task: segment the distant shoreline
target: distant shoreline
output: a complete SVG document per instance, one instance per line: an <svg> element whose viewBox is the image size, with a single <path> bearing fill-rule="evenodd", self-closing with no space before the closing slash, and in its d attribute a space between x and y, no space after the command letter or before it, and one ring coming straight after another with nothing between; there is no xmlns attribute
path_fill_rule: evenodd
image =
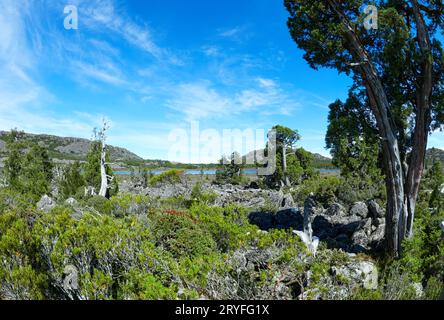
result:
<svg viewBox="0 0 444 320"><path fill-rule="evenodd" d="M217 169L207 169L203 170L195 169L176 169L183 171L185 175L191 176L202 175L216 175ZM318 169L322 175L323 174L329 175L334 174L339 174L341 170L337 169ZM257 176L257 169L253 168L248 168L242 170L245 175L250 176ZM128 176L132 174L132 172L127 170L120 170L114 172L115 175L124 176ZM158 175L162 173L172 169L154 169L156 170L151 170L147 171L155 175ZM139 175L142 173L134 172L135 175Z"/></svg>

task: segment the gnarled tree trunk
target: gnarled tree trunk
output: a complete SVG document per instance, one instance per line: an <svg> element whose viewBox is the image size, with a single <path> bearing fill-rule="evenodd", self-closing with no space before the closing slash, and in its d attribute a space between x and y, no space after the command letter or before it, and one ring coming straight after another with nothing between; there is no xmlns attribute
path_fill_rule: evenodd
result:
<svg viewBox="0 0 444 320"><path fill-rule="evenodd" d="M417 79L417 90L415 120L415 127L413 135L413 144L407 171L405 173L396 132L397 131L389 112L390 105L381 80L374 65L356 33L335 0L327 0L328 4L341 20L344 27L344 39L347 48L357 63L359 73L365 86L371 109L376 119L380 137L382 141L382 150L387 191L386 238L387 251L392 256L398 256L401 249L401 242L407 237L412 235L414 214L419 190L419 186L423 173L428 134L428 128L430 121L430 100L432 89L432 74L433 58L431 52L430 40L427 28L417 0L411 1L417 28L417 41L424 58L421 75Z"/></svg>
<svg viewBox="0 0 444 320"><path fill-rule="evenodd" d="M423 57L423 65L417 86L416 101L416 105L417 109L415 119L415 125L413 137L413 145L407 177L406 186L406 203L408 211L408 216L406 217L405 226L407 237L413 236L413 223L417 197L419 192L419 186L423 175L428 137L428 131L431 120L430 112L432 88L433 84L433 58L431 48L430 38L424 18L420 11L419 5L417 0L412 0L412 6L416 24L417 42Z"/></svg>

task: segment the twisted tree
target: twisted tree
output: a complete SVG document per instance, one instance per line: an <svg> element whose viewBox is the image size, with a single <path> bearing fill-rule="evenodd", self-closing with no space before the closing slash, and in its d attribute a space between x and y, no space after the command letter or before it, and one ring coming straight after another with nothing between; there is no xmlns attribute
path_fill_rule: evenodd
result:
<svg viewBox="0 0 444 320"><path fill-rule="evenodd" d="M428 135L433 131L441 127L444 121L444 54L439 38L444 26L444 6L442 1L433 0L423 1L381 0L372 2L378 10L378 28L374 30L367 30L364 25L368 12L363 10L369 3L362 0L285 0L285 5L290 15L288 25L292 38L305 53L304 57L311 67L329 67L351 76L353 80L352 92L361 98L362 111L370 111L369 123L377 130L381 147L386 184L387 199L386 232L386 245L388 254L398 257L403 239L412 235L414 214L421 179L423 174Z"/></svg>
<svg viewBox="0 0 444 320"><path fill-rule="evenodd" d="M99 190L98 195L107 198L116 194L118 190L118 185L110 165L109 164L109 153L106 144L106 133L109 128L108 124L104 119L102 127L99 130L95 127L93 134L93 140L91 144L90 149L87 155L87 159L84 170L84 176L88 186L93 189L91 193L95 194L96 190Z"/></svg>

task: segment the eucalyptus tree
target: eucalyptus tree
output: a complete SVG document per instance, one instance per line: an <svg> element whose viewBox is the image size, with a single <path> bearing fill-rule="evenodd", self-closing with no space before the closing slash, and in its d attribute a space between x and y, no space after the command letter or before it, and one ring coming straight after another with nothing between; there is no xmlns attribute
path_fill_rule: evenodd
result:
<svg viewBox="0 0 444 320"><path fill-rule="evenodd" d="M285 5L290 15L287 24L292 37L300 49L305 51L304 58L312 68L324 67L333 68L350 76L353 81L352 92L361 98L362 109L370 112L371 116L368 121L377 129L382 154L387 196L386 235L387 252L392 256L399 256L402 240L412 235L415 208L421 179L423 175L426 149L429 134L443 125L444 119L444 62L442 45L439 38L444 26L444 6L441 0L418 1L384 0L368 2L361 0L285 0ZM373 25L368 23L370 11ZM372 4L372 10L362 10Z"/></svg>

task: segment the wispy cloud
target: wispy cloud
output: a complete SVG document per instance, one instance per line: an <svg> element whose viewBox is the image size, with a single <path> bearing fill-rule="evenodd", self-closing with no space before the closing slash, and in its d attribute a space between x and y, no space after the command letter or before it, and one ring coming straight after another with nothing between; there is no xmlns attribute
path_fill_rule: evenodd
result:
<svg viewBox="0 0 444 320"><path fill-rule="evenodd" d="M124 76L121 70L115 65L111 63L105 64L96 65L90 64L80 61L76 61L72 63L72 67L73 71L76 76L82 75L82 77L78 80L82 82L84 80L83 76L96 80L109 84L117 86L122 85L128 83L124 80Z"/></svg>
<svg viewBox="0 0 444 320"><path fill-rule="evenodd" d="M0 1L0 130L15 127L31 132L90 138L92 127L100 125L101 112L108 112L113 124L109 142L127 147L146 157L153 157L152 150L161 150L156 154L164 154L168 147L165 142L170 130L183 126L187 121L200 120L207 127L251 127L267 129L276 119L291 119L304 106L326 106L329 101L299 90L290 84L283 82L275 72L269 72L275 64L273 53L278 51L249 52L243 44L253 36L247 26L208 30L213 38L193 41L191 48L180 48L172 39L165 39L148 20L142 21L127 11L129 5L119 0L71 0L79 9L79 30L66 31L63 27L63 8L67 3L63 0L42 0ZM118 105L131 111L117 110ZM151 119L147 124L142 119Z"/></svg>
<svg viewBox="0 0 444 320"><path fill-rule="evenodd" d="M220 38L228 40L239 43L242 43L248 40L253 36L253 32L252 32L248 29L251 29L246 25L239 25L241 26L236 26L228 28L218 30L218 35Z"/></svg>
<svg viewBox="0 0 444 320"><path fill-rule="evenodd" d="M151 55L159 60L177 65L183 64L183 61L169 50L161 47L154 41L153 32L146 24L139 24L127 17L125 12L117 10L114 0L98 0L94 1L88 0L83 0L81 5L84 22L87 27L102 30L110 31L120 36L130 44Z"/></svg>
<svg viewBox="0 0 444 320"><path fill-rule="evenodd" d="M0 3L0 111L7 112L17 113L20 108L51 96L48 92L33 79L33 75L37 72L35 65L35 60L26 35L26 21L31 14L25 3L23 8L16 2L4 1Z"/></svg>
<svg viewBox="0 0 444 320"><path fill-rule="evenodd" d="M219 34L221 37L230 38L237 38L241 32L242 32L244 28L239 26L237 26L229 29L221 30Z"/></svg>
<svg viewBox="0 0 444 320"><path fill-rule="evenodd" d="M251 87L238 90L234 92L230 90L226 94L222 89L216 90L209 81L204 81L182 84L178 86L173 93L174 98L167 102L167 106L172 109L185 115L188 121L211 118L218 118L250 112L256 112L269 115L276 114L287 115L291 111L300 106L300 104L295 97L288 96L279 86L274 80L263 78L257 78Z"/></svg>
<svg viewBox="0 0 444 320"><path fill-rule="evenodd" d="M216 57L220 55L221 54L220 49L220 48L214 45L208 45L203 47L202 46L202 50L205 55L209 57Z"/></svg>

